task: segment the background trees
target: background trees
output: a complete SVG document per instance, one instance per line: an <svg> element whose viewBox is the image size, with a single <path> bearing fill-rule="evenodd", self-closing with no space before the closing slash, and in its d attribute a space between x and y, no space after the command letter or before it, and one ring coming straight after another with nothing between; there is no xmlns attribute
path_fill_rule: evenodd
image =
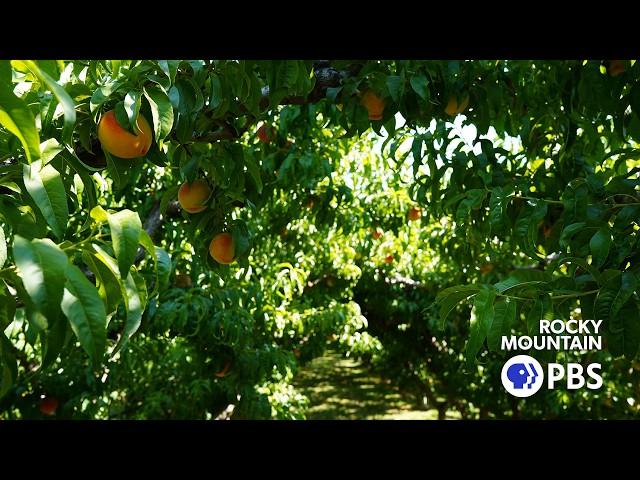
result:
<svg viewBox="0 0 640 480"><path fill-rule="evenodd" d="M305 401L290 384L297 367L331 347L365 359L421 398L467 417L619 417L637 414L637 354L640 337L637 290L638 142L640 135L639 65L633 61L74 61L0 61L0 326L0 414L4 418L41 418L54 410L57 418L215 418L231 403L235 418L301 418ZM498 380L502 354L495 351L498 335L510 331L535 333L539 318L604 318L606 351L589 355L604 366L605 385L599 392L542 392L524 403L507 399ZM229 233L233 250L212 254L212 239ZM103 139L98 127L110 111L117 133ZM119 148L137 134L142 141L138 158ZM195 185L203 187L195 198L178 194ZM583 357L562 353L547 356L562 361Z"/></svg>

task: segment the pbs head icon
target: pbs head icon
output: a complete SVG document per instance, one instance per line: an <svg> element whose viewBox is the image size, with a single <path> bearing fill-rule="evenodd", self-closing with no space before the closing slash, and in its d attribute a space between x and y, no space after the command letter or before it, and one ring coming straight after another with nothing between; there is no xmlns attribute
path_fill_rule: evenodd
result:
<svg viewBox="0 0 640 480"><path fill-rule="evenodd" d="M508 360L503 366L501 376L502 382L504 387L511 395L522 398L531 396L540 390L544 382L544 373L541 364L535 359L527 355L517 355Z"/></svg>

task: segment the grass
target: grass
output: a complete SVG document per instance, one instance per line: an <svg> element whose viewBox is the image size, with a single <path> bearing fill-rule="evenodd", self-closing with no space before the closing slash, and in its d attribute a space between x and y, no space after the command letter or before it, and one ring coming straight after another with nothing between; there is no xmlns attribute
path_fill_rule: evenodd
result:
<svg viewBox="0 0 640 480"><path fill-rule="evenodd" d="M315 359L300 370L295 380L296 387L310 399L310 406L307 412L307 418L315 420L327 419L408 420L430 420L437 419L437 409L421 409L411 397L403 393L388 380L372 373L358 361L346 358L336 353L329 353L324 356Z"/></svg>

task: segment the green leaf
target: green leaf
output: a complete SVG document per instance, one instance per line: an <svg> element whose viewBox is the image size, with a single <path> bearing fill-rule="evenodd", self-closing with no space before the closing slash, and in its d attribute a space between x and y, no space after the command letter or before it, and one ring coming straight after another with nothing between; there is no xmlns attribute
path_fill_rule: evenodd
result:
<svg viewBox="0 0 640 480"><path fill-rule="evenodd" d="M63 237L67 227L69 214L65 187L61 175L52 165L48 164L41 168L41 161L36 161L31 164L23 166L23 178L26 189L40 210L55 236L60 239Z"/></svg>
<svg viewBox="0 0 640 480"><path fill-rule="evenodd" d="M163 194L161 198L160 205L160 211L163 216L166 212L169 202L175 199L179 190L180 185L175 185L168 188Z"/></svg>
<svg viewBox="0 0 640 480"><path fill-rule="evenodd" d="M523 278L523 275L511 275L506 279L494 284L494 287L498 292L503 293L509 290L516 288L528 287L533 286L541 286L549 283L545 280L539 279ZM544 272L535 271L542 274Z"/></svg>
<svg viewBox="0 0 640 480"><path fill-rule="evenodd" d="M40 144L41 155L41 159L42 165L46 165L61 152L64 150L64 147L60 145L58 141L54 138L51 138Z"/></svg>
<svg viewBox="0 0 640 480"><path fill-rule="evenodd" d="M134 262L140 240L142 225L138 214L130 210L126 209L113 214L108 214L108 221L110 228L113 247L118 264L121 278L124 279L129 275L129 269Z"/></svg>
<svg viewBox="0 0 640 480"><path fill-rule="evenodd" d="M24 149L28 164L40 158L40 140L34 117L26 102L15 96L9 86L0 82L0 124L19 139Z"/></svg>
<svg viewBox="0 0 640 480"><path fill-rule="evenodd" d="M135 281L130 271L125 280L119 280L122 296L125 300L125 307L127 312L127 316L124 328L120 338L118 342L111 353L113 357L128 341L131 336L137 331L140 326L143 312L143 303ZM95 257L108 267L113 274L117 277L119 268L116 263L115 259L94 243L93 247L96 252Z"/></svg>
<svg viewBox="0 0 640 480"><path fill-rule="evenodd" d="M484 189L472 189L464 193L466 198L460 202L457 208L455 216L456 222L465 223L472 209L479 209L484 201L488 192Z"/></svg>
<svg viewBox="0 0 640 480"><path fill-rule="evenodd" d="M611 235L608 226L603 226L594 234L589 243L594 265L599 269L604 263L609 253L612 241Z"/></svg>
<svg viewBox="0 0 640 480"><path fill-rule="evenodd" d="M262 182L260 168L251 155L245 155L244 160L245 158L245 163L247 170L255 185L258 193L261 193L263 188L263 184Z"/></svg>
<svg viewBox="0 0 640 480"><path fill-rule="evenodd" d="M106 313L109 314L115 311L123 299L122 292L121 282L117 274L115 274L102 262L96 259L96 257L87 251L83 251L82 256L84 262L87 266L94 274L96 278L96 285L99 294L105 306Z"/></svg>
<svg viewBox="0 0 640 480"><path fill-rule="evenodd" d="M410 83L412 88L423 100L428 101L429 99L429 91L428 86L429 82L425 75L417 75L410 78Z"/></svg>
<svg viewBox="0 0 640 480"><path fill-rule="evenodd" d="M42 363L41 368L46 368L54 363L64 347L68 324L62 316L58 316L54 321L49 323L49 327L46 333L41 331L42 353Z"/></svg>
<svg viewBox="0 0 640 480"><path fill-rule="evenodd" d="M547 212L547 204L544 202L540 202L534 205L527 204L518 217L513 228L513 234L523 252L537 260L541 258L537 248L536 239L537 241L538 226L540 222L545 216Z"/></svg>
<svg viewBox="0 0 640 480"><path fill-rule="evenodd" d="M72 135L76 120L75 104L73 100L61 85L60 85L51 77L46 73L40 69L37 63L33 61L28 60L23 62L32 73L43 83L48 87L57 99L62 108L64 116L64 123L62 135L63 142L67 145L72 146Z"/></svg>
<svg viewBox="0 0 640 480"><path fill-rule="evenodd" d="M9 324L14 320L16 309L16 300L7 290L4 286L4 290L0 292L0 332L4 331Z"/></svg>
<svg viewBox="0 0 640 480"><path fill-rule="evenodd" d="M394 102L398 103L403 93L404 86L402 78L399 76L387 76L386 81L387 88Z"/></svg>
<svg viewBox="0 0 640 480"><path fill-rule="evenodd" d="M13 345L0 329L0 399L5 396L14 384L17 378L17 362L15 358Z"/></svg>
<svg viewBox="0 0 640 480"><path fill-rule="evenodd" d="M129 91L125 97L124 102L124 108L126 112L129 122L130 127L133 132L137 132L138 128L137 121L140 109L141 103L141 96L140 92L132 91Z"/></svg>
<svg viewBox="0 0 640 480"><path fill-rule="evenodd" d="M11 64L9 60L0 60L0 83L5 83L10 85L12 81L12 69Z"/></svg>
<svg viewBox="0 0 640 480"><path fill-rule="evenodd" d="M526 323L529 336L539 334L540 320L544 319L549 316L548 314L552 312L552 305L551 300L548 294L543 294L536 299L526 318Z"/></svg>
<svg viewBox="0 0 640 480"><path fill-rule="evenodd" d="M174 121L174 115L173 108L169 99L168 94L159 86L157 87L151 87L143 89L144 94L148 101L151 109L154 130L156 142L164 140L171 131Z"/></svg>
<svg viewBox="0 0 640 480"><path fill-rule="evenodd" d="M598 284L601 284L601 276L600 272L591 265L587 263L586 259L575 257L568 256L560 259L550 264L548 269L549 273L553 273L557 268L566 263L574 264L581 267L593 277L594 281L598 282Z"/></svg>
<svg viewBox="0 0 640 480"><path fill-rule="evenodd" d="M606 322L609 318L613 318L617 316L623 305L627 303L632 296L637 286L637 280L634 274L630 272L623 272L625 273L616 272L604 284L600 289L597 295L594 305L594 310L595 320L603 320Z"/></svg>
<svg viewBox="0 0 640 480"><path fill-rule="evenodd" d="M103 149L107 165L107 169L114 181L117 190L122 190L128 183L131 177L132 165L134 161L122 159L111 155L110 153Z"/></svg>
<svg viewBox="0 0 640 480"><path fill-rule="evenodd" d="M490 350L497 351L500 349L501 337L504 335L509 335L512 326L514 325L516 316L516 301L504 301L495 303L494 308L494 318L488 333L488 346Z"/></svg>
<svg viewBox="0 0 640 480"><path fill-rule="evenodd" d="M140 242L139 242L151 257L153 261L154 267L154 288L150 295L153 297L158 291L159 286L158 275L158 260L155 246L152 239L146 231L143 228L140 232Z"/></svg>
<svg viewBox="0 0 640 480"><path fill-rule="evenodd" d="M471 285L457 285L459 286L450 287L438 293L436 301L440 307L440 314L441 328L444 329L446 319L451 312L456 306L459 303L478 293L481 288Z"/></svg>
<svg viewBox="0 0 640 480"><path fill-rule="evenodd" d="M108 213L102 206L98 205L90 210L90 217L95 220L97 224L101 224L109 222L108 221Z"/></svg>
<svg viewBox="0 0 640 480"><path fill-rule="evenodd" d="M68 259L65 253L54 243L49 239L35 239L30 241L18 235L14 235L13 256L25 289L39 312L46 316L48 320L56 319L61 314L60 303L62 299L65 280L65 273L68 263Z"/></svg>
<svg viewBox="0 0 640 480"><path fill-rule="evenodd" d="M157 260L158 270L158 289L159 291L163 290L167 288L169 283L169 279L172 269L172 263L170 255L163 249L156 246L155 248Z"/></svg>
<svg viewBox="0 0 640 480"><path fill-rule="evenodd" d="M178 60L159 60L158 63L163 72L165 73L172 83L174 83L180 61Z"/></svg>
<svg viewBox="0 0 640 480"><path fill-rule="evenodd" d="M106 348L106 329L107 323L105 307L96 287L89 281L79 268L69 263L66 270L66 282L61 305L62 310L69 320L71 327L82 347L87 353L95 366L100 365Z"/></svg>
<svg viewBox="0 0 640 480"><path fill-rule="evenodd" d="M0 268L3 267L7 259L7 246L4 231L1 225L0 226Z"/></svg>
<svg viewBox="0 0 640 480"><path fill-rule="evenodd" d="M484 341L487 336L493 322L494 314L494 303L497 293L494 289L483 288L475 297L474 302L474 306L470 322L470 336L466 348L466 361L468 366L473 365L477 354L481 348Z"/></svg>
<svg viewBox="0 0 640 480"><path fill-rule="evenodd" d="M615 315L610 319L607 331L608 347L612 354L615 356L623 355L629 359L634 359L638 352L640 345L640 313L637 304L633 301L629 301L617 311Z"/></svg>

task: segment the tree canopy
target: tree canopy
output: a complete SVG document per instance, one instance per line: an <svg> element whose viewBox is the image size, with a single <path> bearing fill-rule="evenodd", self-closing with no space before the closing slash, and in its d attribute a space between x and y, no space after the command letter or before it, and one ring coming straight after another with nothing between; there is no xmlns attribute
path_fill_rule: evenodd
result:
<svg viewBox="0 0 640 480"><path fill-rule="evenodd" d="M640 64L621 60L387 60L0 60L0 418L41 418L55 412L58 418L217 418L232 404L234 418L304 418L305 399L291 384L297 368L330 348L362 359L440 410L455 409L465 418L620 418L638 415L639 281ZM522 402L505 395L499 377L506 354L499 349L499 337L512 333L534 335L542 319L603 319L604 350L590 353L546 351L540 362L600 361L605 382L599 391L548 390Z"/></svg>

